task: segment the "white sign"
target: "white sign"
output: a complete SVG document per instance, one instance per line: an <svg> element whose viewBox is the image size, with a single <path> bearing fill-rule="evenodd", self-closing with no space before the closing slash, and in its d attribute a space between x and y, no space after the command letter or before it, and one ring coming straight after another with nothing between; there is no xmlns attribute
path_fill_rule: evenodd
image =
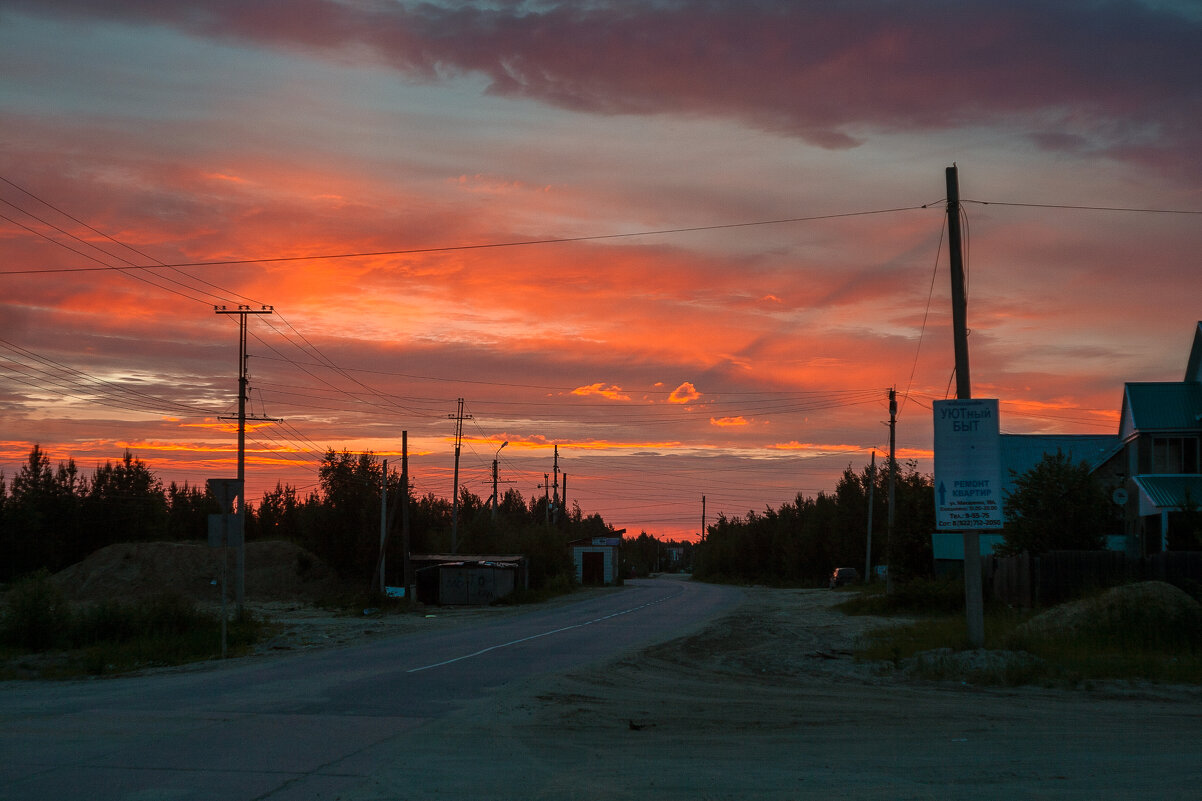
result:
<svg viewBox="0 0 1202 801"><path fill-rule="evenodd" d="M939 530L990 530L1003 528L1000 470L998 399L966 399L934 402L934 480L937 526Z"/></svg>

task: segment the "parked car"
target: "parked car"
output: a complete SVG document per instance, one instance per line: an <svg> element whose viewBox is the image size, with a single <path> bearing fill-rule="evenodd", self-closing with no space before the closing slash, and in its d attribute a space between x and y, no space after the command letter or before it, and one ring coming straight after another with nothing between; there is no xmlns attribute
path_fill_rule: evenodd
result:
<svg viewBox="0 0 1202 801"><path fill-rule="evenodd" d="M842 567L834 570L830 578L829 585L831 589L848 584L854 583L858 581L860 577L858 572L855 568L847 567Z"/></svg>

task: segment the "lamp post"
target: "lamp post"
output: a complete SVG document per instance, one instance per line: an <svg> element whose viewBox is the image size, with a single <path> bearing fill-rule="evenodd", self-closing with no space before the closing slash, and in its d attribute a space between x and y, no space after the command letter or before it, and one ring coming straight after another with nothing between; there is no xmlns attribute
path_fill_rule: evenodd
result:
<svg viewBox="0 0 1202 801"><path fill-rule="evenodd" d="M506 440L497 449L495 453L492 467L493 491L492 520L496 521L499 501L498 492L498 464L500 451L509 444Z"/></svg>

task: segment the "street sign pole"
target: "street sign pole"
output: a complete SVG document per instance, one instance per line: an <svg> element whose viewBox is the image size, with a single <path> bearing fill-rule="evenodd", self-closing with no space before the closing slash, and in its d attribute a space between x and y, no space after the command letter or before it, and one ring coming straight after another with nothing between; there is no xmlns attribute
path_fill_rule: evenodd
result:
<svg viewBox="0 0 1202 801"><path fill-rule="evenodd" d="M968 638L973 647L983 647L984 641L979 532L1003 528L1000 470L998 403L997 399L960 399L934 402L935 493L937 529L941 532L961 532L964 546L964 573Z"/></svg>

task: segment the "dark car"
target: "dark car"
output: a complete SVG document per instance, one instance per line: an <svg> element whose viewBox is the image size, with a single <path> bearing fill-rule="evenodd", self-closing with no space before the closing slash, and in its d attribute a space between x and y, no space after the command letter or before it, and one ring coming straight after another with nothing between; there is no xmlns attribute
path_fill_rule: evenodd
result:
<svg viewBox="0 0 1202 801"><path fill-rule="evenodd" d="M854 568L848 567L836 568L830 577L829 586L831 589L848 584L854 583L858 581L860 577L858 571Z"/></svg>

